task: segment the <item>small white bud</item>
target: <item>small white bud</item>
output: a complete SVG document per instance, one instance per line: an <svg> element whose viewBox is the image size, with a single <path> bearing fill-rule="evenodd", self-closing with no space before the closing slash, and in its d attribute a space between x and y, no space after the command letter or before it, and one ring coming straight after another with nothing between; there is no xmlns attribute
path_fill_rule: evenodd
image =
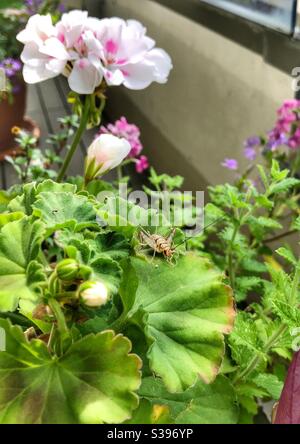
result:
<svg viewBox="0 0 300 444"><path fill-rule="evenodd" d="M91 307L99 307L106 304L109 298L108 293L107 287L101 282L85 282L81 287L80 296L81 300L86 306Z"/></svg>
<svg viewBox="0 0 300 444"><path fill-rule="evenodd" d="M123 138L119 138L111 134L102 134L97 137L88 149L87 154L85 173L85 177L90 180L97 176L101 176L122 163L122 162L127 156L131 150L131 146L127 140Z"/></svg>

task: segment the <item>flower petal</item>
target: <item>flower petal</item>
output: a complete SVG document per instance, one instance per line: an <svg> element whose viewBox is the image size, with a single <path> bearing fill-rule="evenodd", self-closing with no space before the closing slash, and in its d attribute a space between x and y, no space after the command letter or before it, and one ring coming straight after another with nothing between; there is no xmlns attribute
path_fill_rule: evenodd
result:
<svg viewBox="0 0 300 444"><path fill-rule="evenodd" d="M57 32L55 28L52 23L52 19L49 14L44 16L37 14L29 18L28 22L25 29L20 32L17 36L17 40L24 44L28 43L33 41L38 44L42 44L48 37L56 36Z"/></svg>
<svg viewBox="0 0 300 444"><path fill-rule="evenodd" d="M65 48L65 46L56 38L52 37L52 38L47 39L44 43L39 49L40 53L44 54L57 59L66 61L69 59L69 55Z"/></svg>
<svg viewBox="0 0 300 444"><path fill-rule="evenodd" d="M155 68L154 71L155 81L159 83L166 83L170 72L173 67L171 58L163 49L155 48L147 53L146 58L147 61L152 63Z"/></svg>
<svg viewBox="0 0 300 444"><path fill-rule="evenodd" d="M75 62L73 69L68 79L70 88L79 94L92 94L97 86L99 86L102 80L102 73L98 70L95 67L88 59L84 58Z"/></svg>

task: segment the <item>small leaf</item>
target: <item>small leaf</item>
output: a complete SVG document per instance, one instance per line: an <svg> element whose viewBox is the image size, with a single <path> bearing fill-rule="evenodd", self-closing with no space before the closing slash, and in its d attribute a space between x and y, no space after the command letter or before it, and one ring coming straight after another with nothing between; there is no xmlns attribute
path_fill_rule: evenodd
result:
<svg viewBox="0 0 300 444"><path fill-rule="evenodd" d="M122 270L116 261L114 261L108 257L100 257L95 260L88 263L93 270L93 274L92 279L98 280L104 283L107 287L110 293L111 294L115 294L118 290L120 285L122 274Z"/></svg>
<svg viewBox="0 0 300 444"><path fill-rule="evenodd" d="M292 250L284 247L281 247L276 250L276 251L278 254L284 258L290 263L295 266L296 266L298 262L293 253Z"/></svg>
<svg viewBox="0 0 300 444"><path fill-rule="evenodd" d="M274 400L278 400L280 397L283 387L283 382L278 379L276 375L270 374L258 374L253 380L258 386L264 388Z"/></svg>
<svg viewBox="0 0 300 444"><path fill-rule="evenodd" d="M289 191L291 188L298 187L300 184L300 180L293 178L287 178L278 183L272 184L270 185L269 190L269 194L275 194Z"/></svg>
<svg viewBox="0 0 300 444"><path fill-rule="evenodd" d="M22 212L29 216L30 215L32 214L32 205L34 202L36 198L36 192L34 184L25 184L23 187L23 194L19 195L13 199L11 201L8 206L8 209L13 212Z"/></svg>
<svg viewBox="0 0 300 444"><path fill-rule="evenodd" d="M273 219L261 216L257 218L256 219L257 224L258 224L263 227L273 229L281 229L282 227L282 225L277 221Z"/></svg>
<svg viewBox="0 0 300 444"><path fill-rule="evenodd" d="M82 227L88 226L89 224L96 223L96 214L91 203L90 203L86 197L73 194L69 192L41 192L39 195L33 206L34 215L40 218L46 225L48 229L48 234L51 234L52 232L64 227L70 227L74 228L76 225L78 230Z"/></svg>

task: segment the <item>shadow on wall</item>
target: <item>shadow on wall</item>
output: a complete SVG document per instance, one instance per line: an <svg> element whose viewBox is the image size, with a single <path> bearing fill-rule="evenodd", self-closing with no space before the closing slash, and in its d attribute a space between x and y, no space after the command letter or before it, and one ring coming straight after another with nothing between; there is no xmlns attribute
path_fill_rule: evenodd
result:
<svg viewBox="0 0 300 444"><path fill-rule="evenodd" d="M165 171L171 174L183 174L186 178L185 189L204 189L208 182L214 184L231 179L231 175L219 165L225 157L242 158L242 148L243 140L251 135L267 131L272 125L276 108L280 105L281 101L293 95L289 76L265 63L261 56L150 0L138 0L106 0L100 1L90 0L86 2L92 14L100 16L115 16L140 20L147 27L149 35L156 39L157 46L164 48L172 57L174 67L167 85L155 84L143 91L129 91L122 88L111 88L109 94L110 98L107 112L112 120L123 115L141 127L145 151L153 165L160 171Z"/></svg>

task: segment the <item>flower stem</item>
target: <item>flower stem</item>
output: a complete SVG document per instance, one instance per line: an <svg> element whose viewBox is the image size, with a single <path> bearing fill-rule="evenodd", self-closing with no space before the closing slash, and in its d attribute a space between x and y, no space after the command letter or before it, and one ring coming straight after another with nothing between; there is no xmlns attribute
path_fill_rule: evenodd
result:
<svg viewBox="0 0 300 444"><path fill-rule="evenodd" d="M64 161L58 176L57 181L61 182L64 177L67 170L75 152L80 142L81 138L83 134L86 129L89 117L89 114L91 106L91 95L86 95L84 106L81 118L80 125L78 128L71 146Z"/></svg>
<svg viewBox="0 0 300 444"><path fill-rule="evenodd" d="M61 334L68 334L68 329L63 312L62 311L60 305L56 299L52 298L48 301L49 306L54 314L55 318L56 318L58 330L59 330Z"/></svg>

